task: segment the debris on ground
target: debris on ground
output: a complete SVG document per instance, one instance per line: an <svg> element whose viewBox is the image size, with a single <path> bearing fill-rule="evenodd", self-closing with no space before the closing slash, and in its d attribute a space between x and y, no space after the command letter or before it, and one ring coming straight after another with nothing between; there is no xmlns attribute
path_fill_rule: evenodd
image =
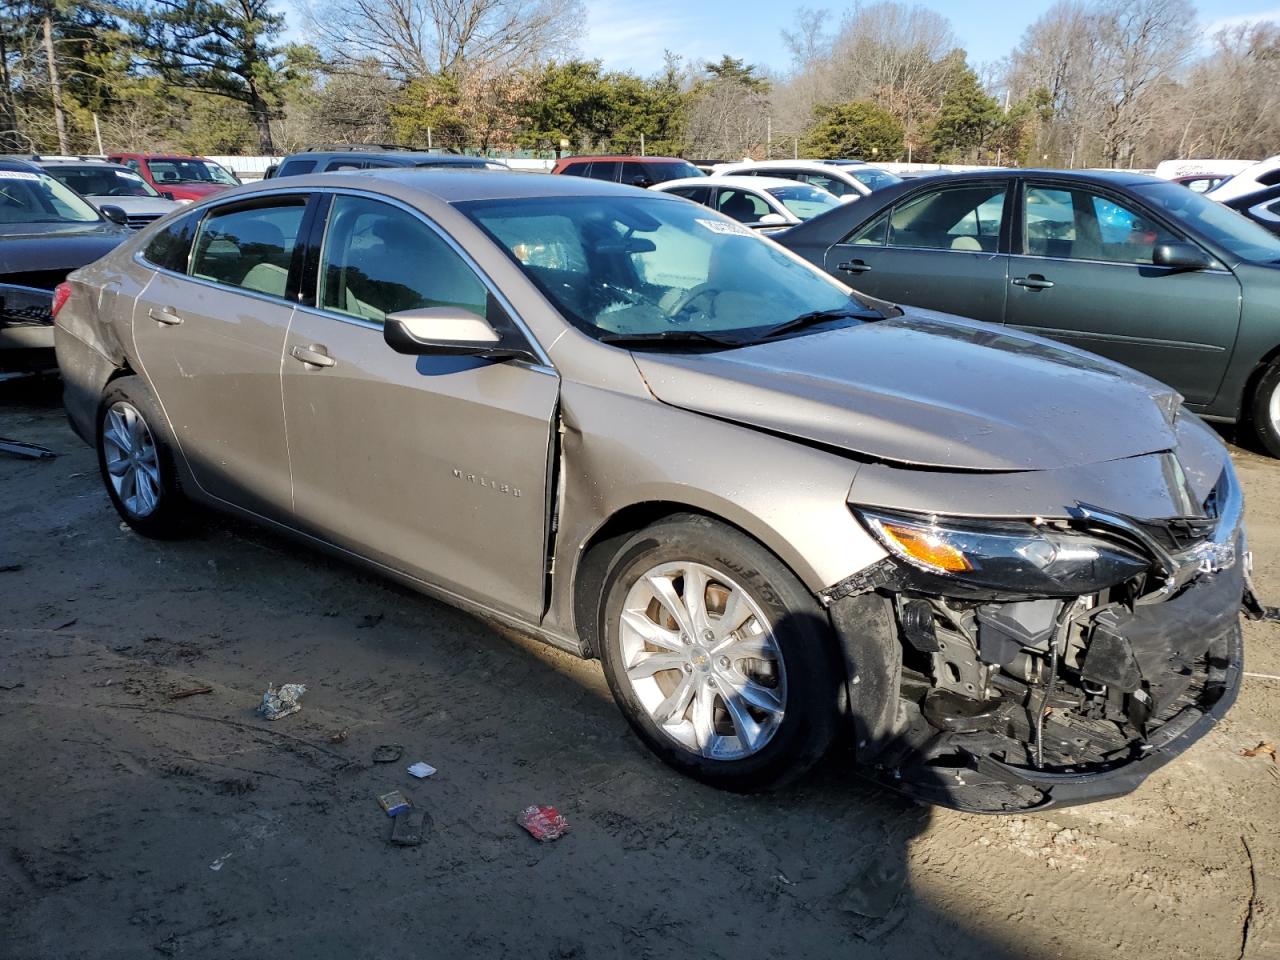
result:
<svg viewBox="0 0 1280 960"><path fill-rule="evenodd" d="M0 438L0 452L6 453L26 459L48 460L53 459L57 456L52 450L41 445L8 439Z"/></svg>
<svg viewBox="0 0 1280 960"><path fill-rule="evenodd" d="M199 687L182 690L171 693L168 698L170 700L177 700L199 695L210 694L213 692L213 688L208 686Z"/></svg>
<svg viewBox="0 0 1280 960"><path fill-rule="evenodd" d="M383 620L385 614L379 613L377 614L365 614L362 618L356 625L358 629L367 629L375 627Z"/></svg>
<svg viewBox="0 0 1280 960"><path fill-rule="evenodd" d="M262 702L258 709L267 720L277 720L297 712L301 710L301 705L298 701L306 691L306 685L290 683L282 685L278 690L273 685L269 685L263 696Z"/></svg>
<svg viewBox="0 0 1280 960"><path fill-rule="evenodd" d="M345 728L333 734L328 738L328 742L332 744L339 744L343 743L347 740L349 733L349 729Z"/></svg>
<svg viewBox="0 0 1280 960"><path fill-rule="evenodd" d="M372 759L374 763L388 763L397 761L402 757L404 750L403 744L387 744L375 747L372 754Z"/></svg>
<svg viewBox="0 0 1280 960"><path fill-rule="evenodd" d="M407 768L407 772L416 778L421 779L428 777L437 772L436 768L424 762L420 761L413 764Z"/></svg>
<svg viewBox="0 0 1280 960"><path fill-rule="evenodd" d="M0 559L0 573L13 572L20 572L23 568L23 564L17 561L5 559Z"/></svg>
<svg viewBox="0 0 1280 960"><path fill-rule="evenodd" d="M411 805L408 799L399 791L392 791L378 797L378 801L381 806L388 816L394 817L401 811L409 809Z"/></svg>
<svg viewBox="0 0 1280 960"><path fill-rule="evenodd" d="M856 877L846 886L841 898L841 909L872 920L882 919L888 915L898 901L906 882L906 868L901 859L886 850L883 854L868 861Z"/></svg>
<svg viewBox="0 0 1280 960"><path fill-rule="evenodd" d="M391 836L391 843L399 845L417 845L422 843L426 830L427 815L425 810L411 807L400 811L393 818L393 824Z"/></svg>
<svg viewBox="0 0 1280 960"><path fill-rule="evenodd" d="M541 842L549 842L560 838L567 831L569 826L565 818L554 806L544 805L531 805L523 810L516 818L517 823L526 830L536 839Z"/></svg>
<svg viewBox="0 0 1280 960"><path fill-rule="evenodd" d="M213 861L210 865L210 869L215 872L219 871L227 860L232 856L232 852L227 852Z"/></svg>
<svg viewBox="0 0 1280 960"><path fill-rule="evenodd" d="M1261 742L1256 746L1249 749L1242 749L1238 752L1241 756L1249 758L1258 757L1269 757L1273 762L1277 762L1277 748L1272 744L1268 742Z"/></svg>

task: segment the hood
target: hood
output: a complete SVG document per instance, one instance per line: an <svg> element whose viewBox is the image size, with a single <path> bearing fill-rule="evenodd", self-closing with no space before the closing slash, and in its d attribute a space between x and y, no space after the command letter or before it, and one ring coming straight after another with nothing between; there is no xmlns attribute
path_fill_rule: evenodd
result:
<svg viewBox="0 0 1280 960"><path fill-rule="evenodd" d="M163 194L171 194L175 200L188 200L195 201L230 188L232 185L197 183L171 183L157 180L154 184L155 188Z"/></svg>
<svg viewBox="0 0 1280 960"><path fill-rule="evenodd" d="M115 205L131 215L154 215L158 217L166 214L181 205L176 202L159 197L139 196L113 196L91 195L86 197L94 206L100 209L105 205Z"/></svg>
<svg viewBox="0 0 1280 960"><path fill-rule="evenodd" d="M7 224L0 227L0 283L51 289L64 279L68 272L93 262L109 252L132 233L128 229L104 222L78 224L56 223Z"/></svg>
<svg viewBox="0 0 1280 960"><path fill-rule="evenodd" d="M846 450L865 457L924 467L984 471L1042 470L1076 466L1169 450L1177 443L1172 423L1182 399L1174 391L1132 370L1050 341L944 315L915 311L903 317L808 334L744 348L697 354L635 352L635 363L657 399L685 409Z"/></svg>

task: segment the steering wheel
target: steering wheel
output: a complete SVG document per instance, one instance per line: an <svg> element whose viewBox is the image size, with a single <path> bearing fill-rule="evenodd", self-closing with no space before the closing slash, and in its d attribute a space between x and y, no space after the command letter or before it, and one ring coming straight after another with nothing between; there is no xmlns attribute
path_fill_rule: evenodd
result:
<svg viewBox="0 0 1280 960"><path fill-rule="evenodd" d="M677 297L670 305L660 304L661 307L673 317L677 317L698 299L716 292L715 286L709 282L703 282L696 285Z"/></svg>

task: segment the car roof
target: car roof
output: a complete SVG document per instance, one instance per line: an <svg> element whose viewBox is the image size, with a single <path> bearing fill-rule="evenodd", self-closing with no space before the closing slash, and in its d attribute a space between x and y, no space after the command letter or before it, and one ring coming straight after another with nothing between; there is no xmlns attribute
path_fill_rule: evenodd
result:
<svg viewBox="0 0 1280 960"><path fill-rule="evenodd" d="M428 151L338 150L323 150L319 151L308 151L291 154L283 158L280 163L296 159L318 159L344 157L358 158L362 160L376 159L381 162L401 163L411 165L424 160L442 164L457 163L476 164L490 162L490 158Z"/></svg>
<svg viewBox="0 0 1280 960"><path fill-rule="evenodd" d="M14 157L6 157L0 156L0 170L12 172L33 172L37 173L42 172L36 164L28 160Z"/></svg>
<svg viewBox="0 0 1280 960"><path fill-rule="evenodd" d="M390 167L366 170L308 174L266 180L232 189L218 195L219 199L256 194L263 190L303 190L322 187L358 189L375 181L394 187L387 192L403 197L412 193L449 204L478 200L497 200L554 197L637 197L656 194L636 187L582 177L555 177L532 172L406 167Z"/></svg>
<svg viewBox="0 0 1280 960"><path fill-rule="evenodd" d="M713 175L707 176L682 178L657 184L654 189L664 191L673 186L730 186L746 189L762 190L772 188L804 186L796 181L788 178L741 175Z"/></svg>
<svg viewBox="0 0 1280 960"><path fill-rule="evenodd" d="M675 157L624 155L576 155L562 158L557 164L564 164L572 162L618 161L650 162L659 163L690 163L692 162Z"/></svg>
<svg viewBox="0 0 1280 960"><path fill-rule="evenodd" d="M208 158L198 155L184 154L172 152L162 153L146 153L112 152L107 156L116 157L124 157L145 160L198 160L207 161Z"/></svg>
<svg viewBox="0 0 1280 960"><path fill-rule="evenodd" d="M59 157L57 158L42 158L32 162L41 167L76 167L93 169L124 170L133 173L122 164L91 158L77 158Z"/></svg>

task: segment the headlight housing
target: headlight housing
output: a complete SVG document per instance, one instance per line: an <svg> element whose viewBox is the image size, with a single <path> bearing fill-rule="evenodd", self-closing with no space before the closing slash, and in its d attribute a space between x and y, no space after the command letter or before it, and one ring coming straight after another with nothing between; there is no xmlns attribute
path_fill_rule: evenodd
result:
<svg viewBox="0 0 1280 960"><path fill-rule="evenodd" d="M1148 569L1152 561L1134 549L1113 541L1079 532L1020 521L981 521L906 514L854 507L856 513L880 543L894 555L921 570L984 588L1036 595L1075 596L1096 592L1120 583Z"/></svg>

